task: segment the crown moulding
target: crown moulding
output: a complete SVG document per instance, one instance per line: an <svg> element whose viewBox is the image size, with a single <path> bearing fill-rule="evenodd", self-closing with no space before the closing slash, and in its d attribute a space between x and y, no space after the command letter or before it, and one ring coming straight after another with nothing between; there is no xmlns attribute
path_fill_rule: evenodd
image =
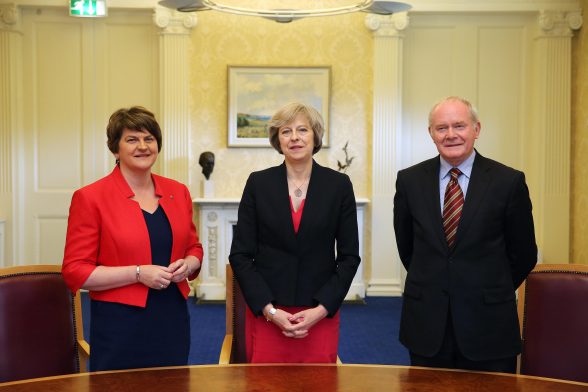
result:
<svg viewBox="0 0 588 392"><path fill-rule="evenodd" d="M573 11L581 10L581 4L580 0L495 0L491 1L485 0L406 0L404 1L412 6L411 13L426 12L538 12L548 10ZM160 0L107 0L107 6L111 9L121 8L126 9L146 9L159 7L157 3ZM64 0L11 0L10 3L19 6L45 6L64 7Z"/></svg>

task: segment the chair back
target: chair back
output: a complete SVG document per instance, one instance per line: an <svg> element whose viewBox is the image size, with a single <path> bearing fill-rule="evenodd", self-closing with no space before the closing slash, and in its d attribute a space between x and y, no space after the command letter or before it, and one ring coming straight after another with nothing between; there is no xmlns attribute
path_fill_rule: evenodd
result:
<svg viewBox="0 0 588 392"><path fill-rule="evenodd" d="M246 333L245 329L247 305L239 285L233 273L231 265L227 263L226 268L226 332L227 336L231 335L232 344L231 346L229 363L247 363L246 342Z"/></svg>
<svg viewBox="0 0 588 392"><path fill-rule="evenodd" d="M519 290L519 317L521 321L523 344L520 373L529 375L588 382L588 265L570 264L545 264L536 266Z"/></svg>
<svg viewBox="0 0 588 392"><path fill-rule="evenodd" d="M76 373L86 368L78 353L78 338L83 340L83 332L81 318L81 307L79 295L75 298L66 286L61 274L61 265L36 265L0 269L0 382Z"/></svg>

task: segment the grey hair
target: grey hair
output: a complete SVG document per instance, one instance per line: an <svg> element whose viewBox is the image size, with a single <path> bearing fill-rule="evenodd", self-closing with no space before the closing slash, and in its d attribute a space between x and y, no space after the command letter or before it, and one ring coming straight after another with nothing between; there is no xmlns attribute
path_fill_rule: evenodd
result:
<svg viewBox="0 0 588 392"><path fill-rule="evenodd" d="M479 116L477 110L471 103L471 102L464 98L457 96L449 96L442 99L435 104L430 111L428 119L429 127L431 127L432 123L433 112L441 105L447 102L460 102L464 104L467 108L469 112L471 120L475 124L479 122Z"/></svg>

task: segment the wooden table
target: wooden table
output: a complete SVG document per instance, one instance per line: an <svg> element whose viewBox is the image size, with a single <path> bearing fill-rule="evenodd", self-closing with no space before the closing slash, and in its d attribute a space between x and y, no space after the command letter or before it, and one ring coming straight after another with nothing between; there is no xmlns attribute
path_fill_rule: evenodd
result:
<svg viewBox="0 0 588 392"><path fill-rule="evenodd" d="M233 365L226 366L197 366L160 368L125 371L89 373L0 384L0 392L17 392L56 391L65 392L117 392L121 391L148 392L205 391L209 392L226 391L236 392L243 391L286 391L291 392L306 391L310 392L353 391L379 391L392 392L396 391L441 392L447 391L506 392L539 392L546 391L571 392L588 391L588 384L527 376L421 368L399 366L355 365Z"/></svg>

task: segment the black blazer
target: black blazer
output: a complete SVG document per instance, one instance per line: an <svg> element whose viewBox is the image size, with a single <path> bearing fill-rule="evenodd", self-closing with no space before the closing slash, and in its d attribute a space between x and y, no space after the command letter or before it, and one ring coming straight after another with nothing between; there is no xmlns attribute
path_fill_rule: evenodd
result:
<svg viewBox="0 0 588 392"><path fill-rule="evenodd" d="M434 356L441 347L448 315L451 314L458 346L464 355L471 360L487 360L511 357L519 353L521 348L515 291L536 264L537 256L531 203L523 173L477 154L475 158L454 248L450 252L443 232L439 188L439 156L398 172L394 202L394 225L398 249L402 262L407 270L400 330L400 340L410 351L423 356Z"/></svg>
<svg viewBox="0 0 588 392"><path fill-rule="evenodd" d="M315 306L322 303L332 317L337 312L350 286L360 262L356 206L352 185L348 176L317 164L314 160L299 231L295 235L291 212L285 164L253 173L248 178L238 210L238 222L235 228L229 259L247 302L254 314L260 315L264 306L271 302L276 306Z"/></svg>

